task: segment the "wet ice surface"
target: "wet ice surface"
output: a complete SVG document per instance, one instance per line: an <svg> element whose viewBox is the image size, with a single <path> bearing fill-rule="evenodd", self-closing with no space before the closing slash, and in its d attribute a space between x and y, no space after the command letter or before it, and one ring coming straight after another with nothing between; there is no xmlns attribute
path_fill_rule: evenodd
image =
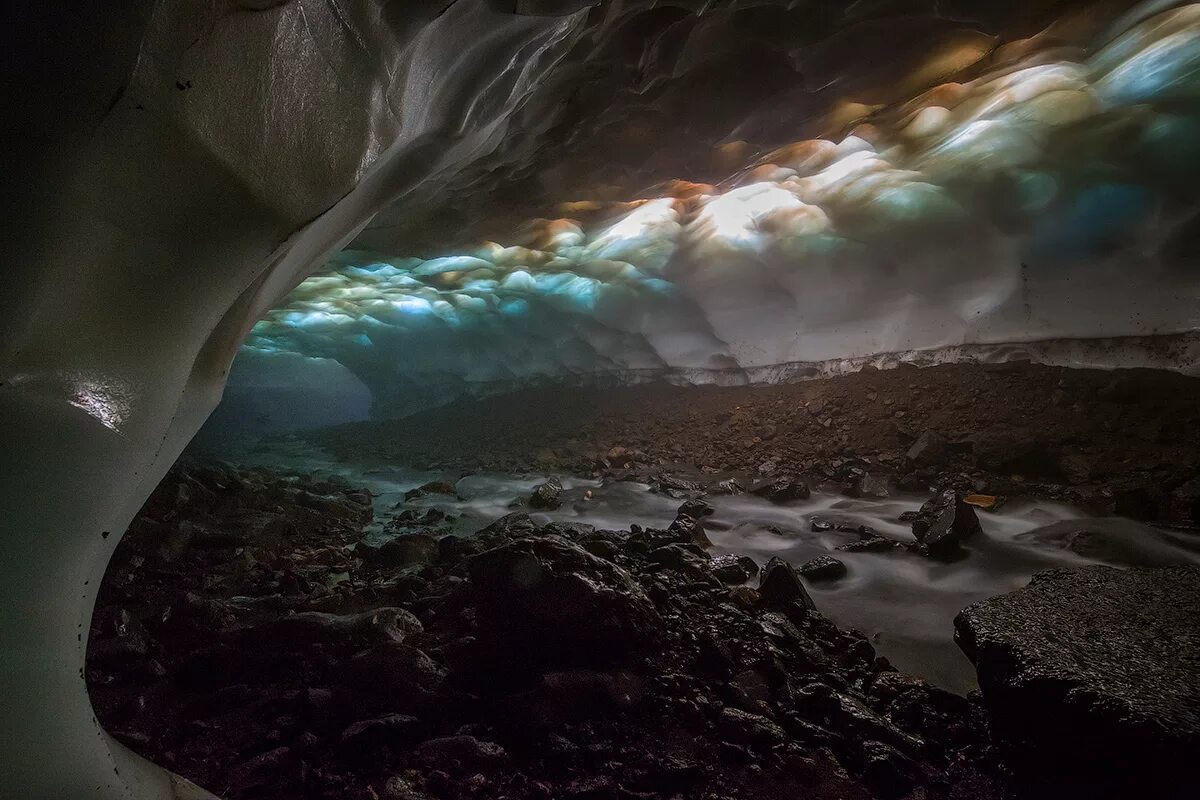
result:
<svg viewBox="0 0 1200 800"><path fill-rule="evenodd" d="M933 561L902 550L885 553L846 553L833 548L859 538L855 533L811 531L811 517L818 516L871 527L894 540L912 541L909 525L896 522L902 512L918 509L925 496L897 494L887 499L855 499L815 492L810 500L777 505L751 495L706 497L716 512L704 522L716 552L748 554L762 565L773 555L797 564L826 553L846 563L848 575L832 582L807 585L818 608L843 627L858 628L896 667L961 693L975 687L974 669L953 642L953 618L965 605L1024 586L1033 573L1048 568L1074 568L1101 562L1117 566L1151 566L1200 562L1200 536L1163 530L1120 518L1089 518L1071 507L1047 502L1008 504L997 513L979 512L984 534L966 543L967 557L950 564ZM559 510L531 513L536 520L587 523L603 529L626 530L634 523L649 527L667 527L682 501L650 492L648 485L631 482L609 483L560 474L564 490ZM236 459L243 463L322 474L335 473L374 492L377 521L385 521L407 490L444 475L397 468L337 463L317 449L257 450ZM513 499L526 497L547 475L470 474L456 483L461 500L436 494L413 501L410 505L437 508L459 516L453 532L468 536L510 511Z"/></svg>

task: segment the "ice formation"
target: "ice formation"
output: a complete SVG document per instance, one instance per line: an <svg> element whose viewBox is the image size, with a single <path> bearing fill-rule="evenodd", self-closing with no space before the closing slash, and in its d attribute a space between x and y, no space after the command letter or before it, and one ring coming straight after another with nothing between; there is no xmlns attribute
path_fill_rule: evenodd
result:
<svg viewBox="0 0 1200 800"><path fill-rule="evenodd" d="M569 202L513 232L508 247L493 243L433 259L399 258L353 249L340 254L327 272L307 280L252 330L246 352L299 354L337 360L370 385L382 413L400 413L456 391L542 378L591 377L737 382L780 373L778 367L970 345L1190 332L1196 328L1200 273L1194 266L1200 126L1200 6L1155 15L1093 49L1066 50L1049 34L1008 43L964 80L935 85L905 103L859 108L828 137L800 140L763 153L716 185L673 180L627 202Z"/></svg>
<svg viewBox="0 0 1200 800"><path fill-rule="evenodd" d="M248 0L203 4L163 2L28 4L7 27L6 142L11 147L5 292L0 293L0 527L5 608L0 615L0 797L199 798L203 793L119 746L94 721L81 673L95 591L121 531L220 398L232 358L253 323L345 246L373 252L321 279L342 288L320 300L309 286L253 336L252 347L333 358L363 378L380 368L419 387L434 365L455 380L648 367L750 370L801 359L962 342L1194 329L1194 244L1196 7L1174 3L923 0L864 2L588 0ZM577 197L561 212L521 249L449 249L455 231L515 229L540 208ZM717 184L640 189L675 174ZM457 254L452 260L415 263L378 254ZM805 143L753 160L756 146Z"/></svg>

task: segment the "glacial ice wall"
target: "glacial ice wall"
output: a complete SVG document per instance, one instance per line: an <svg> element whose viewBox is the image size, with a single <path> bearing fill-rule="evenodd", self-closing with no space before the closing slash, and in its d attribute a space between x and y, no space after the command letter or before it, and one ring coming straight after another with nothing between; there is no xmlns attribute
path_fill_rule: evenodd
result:
<svg viewBox="0 0 1200 800"><path fill-rule="evenodd" d="M573 200L514 230L506 246L493 243L432 260L346 250L325 273L307 280L252 330L245 352L301 354L339 361L362 378L390 414L472 386L560 377L668 375L684 380L747 380L779 365L857 359L883 353L1029 341L1137 337L1194 331L1200 324L1200 196L1200 5L1157 13L1115 36L1102 34L1087 48L1069 48L1047 33L1003 45L966 80L936 85L905 102L882 106L856 104L851 92L825 123L832 134L759 151L740 141L746 164L716 184L672 180L625 202ZM938 57L972 64L978 43L969 42Z"/></svg>

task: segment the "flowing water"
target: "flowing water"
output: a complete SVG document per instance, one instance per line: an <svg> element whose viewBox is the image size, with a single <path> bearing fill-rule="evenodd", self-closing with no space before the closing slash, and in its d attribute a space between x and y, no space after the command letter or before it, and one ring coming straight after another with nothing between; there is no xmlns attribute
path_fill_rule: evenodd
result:
<svg viewBox="0 0 1200 800"><path fill-rule="evenodd" d="M935 562L900 549L885 553L841 552L832 549L858 538L857 533L813 532L810 522L814 516L868 526L895 540L912 541L909 525L897 522L901 513L918 509L925 496L895 494L886 499L854 499L815 492L810 499L778 506L752 495L706 497L716 512L704 522L715 551L750 555L761 565L774 555L798 565L819 554L833 555L847 565L848 575L834 581L808 585L817 607L841 626L860 629L896 667L961 693L975 687L974 669L953 642L953 618L965 605L1024 586L1034 572L1052 568L1076 568L1090 564L1145 566L1200 562L1200 536L1156 528L1126 519L1089 517L1065 505L1039 501L1005 505L997 513L979 512L984 534L966 543L967 556L952 563ZM649 527L667 527L682 501L652 492L641 482L603 482L560 474L564 490L560 509L531 514L537 520L587 523L603 529L626 530L634 523ZM407 490L443 475L387 466L339 463L315 448L277 445L236 455L239 462L320 475L336 474L373 491L378 522L384 522ZM547 475L472 474L457 481L458 499L438 494L420 498L409 505L438 508L455 515L454 533L468 536L512 510L510 503L529 494Z"/></svg>

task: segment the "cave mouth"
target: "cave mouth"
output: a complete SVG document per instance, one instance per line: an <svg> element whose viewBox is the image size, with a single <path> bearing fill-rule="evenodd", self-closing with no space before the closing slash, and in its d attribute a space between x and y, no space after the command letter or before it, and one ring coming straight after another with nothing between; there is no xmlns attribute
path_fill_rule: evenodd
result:
<svg viewBox="0 0 1200 800"><path fill-rule="evenodd" d="M13 290L0 298L0 416L10 421L11 446L0 448L8 613L1 616L4 758L0 794L22 796L294 798L895 798L1192 797L1196 785L1186 766L1200 739L1194 652L1200 633L1200 454L1195 191L1200 6L1166 2L864 2L856 3L483 0L394 5L293 3L145 4L93 27L81 48L28 83L41 90L76 60L98 55L90 77L29 104L31 195L11 242L55 235L13 266Z"/></svg>

